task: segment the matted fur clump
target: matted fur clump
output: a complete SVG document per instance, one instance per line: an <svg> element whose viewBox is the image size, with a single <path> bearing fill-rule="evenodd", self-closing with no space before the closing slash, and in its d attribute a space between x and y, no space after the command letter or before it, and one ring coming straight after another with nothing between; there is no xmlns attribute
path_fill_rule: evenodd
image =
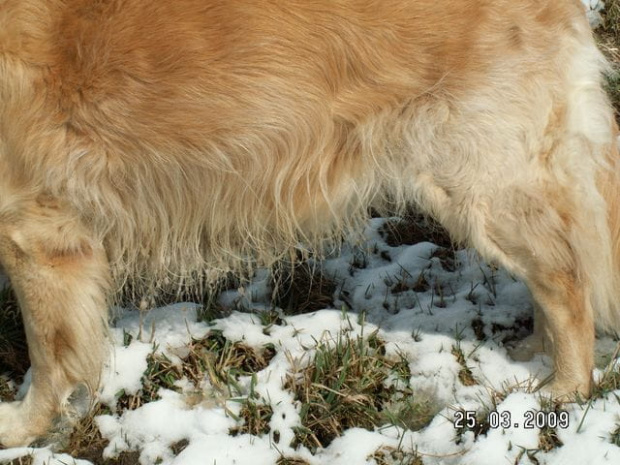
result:
<svg viewBox="0 0 620 465"><path fill-rule="evenodd" d="M457 240L468 241L487 259L496 260L526 281L538 305L536 330L527 348L552 350L557 375L551 390L560 395L590 392L595 315L602 329L619 329L618 288L619 188L617 130L600 79L606 63L594 44L579 0L499 0L494 2L461 0L313 1L185 0L0 0L0 259L20 300L33 363L33 384L23 402L0 404L0 442L6 445L25 444L45 433L67 397L81 382L95 391L106 354L104 333L108 301L125 283L144 291L165 283L180 286L191 280L256 263L269 263L301 244L316 250L363 222L369 207L379 208L387 198L399 208L413 202L439 220Z"/></svg>

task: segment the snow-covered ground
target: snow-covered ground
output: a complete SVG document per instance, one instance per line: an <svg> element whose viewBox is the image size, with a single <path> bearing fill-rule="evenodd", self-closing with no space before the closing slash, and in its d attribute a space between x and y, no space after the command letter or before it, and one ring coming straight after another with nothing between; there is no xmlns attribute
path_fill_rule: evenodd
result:
<svg viewBox="0 0 620 465"><path fill-rule="evenodd" d="M582 3L585 5L588 18L591 26L595 28L602 24L603 20L601 13L604 9L604 2L601 0L582 0Z"/></svg>
<svg viewBox="0 0 620 465"><path fill-rule="evenodd" d="M237 398L213 401L190 402L189 382L177 382L178 390L159 390L160 399L123 413L101 415L95 419L102 435L110 441L104 455L111 457L125 450L138 451L140 464L225 465L275 465L281 457L304 459L306 464L357 465L378 463L372 455L379 450L417 451L424 464L545 464L570 465L620 463L620 447L611 443L611 435L620 425L620 407L616 391L585 405L567 404L561 407L568 412L568 424L555 430L562 445L547 452L539 450L540 428L524 428L527 412L541 411L541 397L526 387L550 374L550 359L540 355L528 363L512 361L501 341L522 334L524 322L531 318L532 306L526 287L502 270L480 262L471 252L459 251L452 257L430 242L389 247L380 231L385 219L373 219L366 229L366 241L356 246L346 246L340 255L322 262L323 273L340 281L333 307L307 314L284 316L267 330L257 311L269 310L267 276L263 271L245 289L225 292L219 301L240 308L252 307L254 312L234 312L209 324L197 321L197 304L179 304L150 311L141 323L137 312L123 312L113 328L114 358L106 373L101 401L114 407L119 393L130 395L141 389L141 377L147 366L147 356L155 350L166 354L173 363L185 355L188 342L217 329L230 341L241 341L257 350L271 343L276 351L268 366L254 375L239 378L239 389L247 394L251 390L273 409L268 433L256 436L248 434L229 435L241 408ZM354 338L375 331L386 344L386 351L406 356L411 374L410 385L414 394L425 393L436 401L439 411L426 427L414 432L388 425L371 431L355 428L314 454L304 447L293 448L294 428L300 426L300 406L283 382L295 365L307 363L318 342L334 341L343 332ZM511 417L509 426L492 428L477 437L471 430L458 435L454 425L458 409L486 414L491 410ZM13 449L0 451L0 461L29 453L37 464L84 464L92 463L44 449ZM460 364L451 350L459 345L476 383L466 386L459 379ZM598 353L613 354L616 343L608 337L597 340ZM171 445L186 439L184 450L175 456ZM422 275L428 285L411 289ZM344 303L339 296L355 311L343 312ZM207 382L202 387L206 393L214 388ZM594 376L603 374L599 366Z"/></svg>

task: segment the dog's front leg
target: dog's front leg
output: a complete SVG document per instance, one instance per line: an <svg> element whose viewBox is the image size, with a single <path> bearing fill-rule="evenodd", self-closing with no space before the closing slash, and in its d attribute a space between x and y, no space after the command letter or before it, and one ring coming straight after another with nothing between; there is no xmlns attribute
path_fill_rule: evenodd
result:
<svg viewBox="0 0 620 465"><path fill-rule="evenodd" d="M109 269L103 247L95 242L78 220L53 201L33 201L0 213L0 258L19 300L26 332L32 366L32 382L24 400L0 404L0 443L8 447L28 444L48 431L54 419L61 414L69 396L80 385L86 385L91 392L97 388L102 367L106 354L105 334L107 318L106 298L109 287Z"/></svg>

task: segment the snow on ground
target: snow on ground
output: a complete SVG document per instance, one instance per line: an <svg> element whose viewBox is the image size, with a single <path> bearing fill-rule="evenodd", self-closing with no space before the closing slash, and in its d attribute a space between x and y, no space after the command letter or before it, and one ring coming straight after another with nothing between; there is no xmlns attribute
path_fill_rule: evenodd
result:
<svg viewBox="0 0 620 465"><path fill-rule="evenodd" d="M307 464L353 465L376 464L373 454L380 449L391 448L418 452L425 464L545 464L570 465L620 463L620 448L610 442L610 435L620 424L620 409L615 392L586 405L568 404L561 407L568 412L568 424L556 431L563 445L548 452L538 450L540 428L523 428L528 411L541 411L541 396L526 391L534 376L539 381L550 373L550 359L540 356L529 362L517 362L510 359L501 340L523 333L519 328L531 317L532 307L527 288L507 273L479 261L471 252L463 250L452 256L439 253L442 249L428 242L390 247L379 232L386 219L373 219L368 226L364 243L345 247L340 255L323 261L323 273L340 281L334 308L285 317L266 331L258 313L236 311L209 324L197 321L197 304L179 304L150 311L141 323L138 312L123 311L112 330L114 354L105 376L101 401L113 406L119 393L137 393L148 355L156 348L173 360L179 360L191 338L199 338L213 330L220 330L227 339L260 348L273 343L277 353L267 367L252 377L239 378L242 391L252 390L273 408L269 433L258 437L247 434L231 436L228 431L238 424L232 414L239 414L240 405L237 401L189 403L183 391L160 390L160 399L121 414L100 415L96 420L102 435L110 441L104 455L111 456L127 450L139 450L141 464L210 465L272 465L282 456L304 459ZM293 448L294 428L300 424L300 407L283 383L293 364L307 359L318 341L334 340L343 331L354 337L377 331L389 350L404 354L410 366L412 391L431 393L441 409L427 427L415 432L389 426L371 431L354 428L313 455L305 447ZM458 440L454 423L457 409L482 412L493 410L493 392L503 393L494 410L511 418L508 427L497 426L476 437L472 431L464 431ZM245 290L224 292L220 300L241 308L268 309L266 273L261 272ZM90 464L46 449L11 449L0 451L0 461L28 453L34 458L34 464ZM459 344L478 384L463 386L458 376L461 367L450 349ZM607 337L596 342L600 350L611 354L616 344ZM188 446L175 457L170 445L186 439ZM410 289L423 275L427 288ZM344 300L355 311L343 312ZM401 281L399 293L393 289ZM127 335L134 336L129 345Z"/></svg>
<svg viewBox="0 0 620 465"><path fill-rule="evenodd" d="M599 26L603 23L603 19L601 13L605 7L603 0L582 0L582 2L585 6L588 19L591 27L595 28Z"/></svg>

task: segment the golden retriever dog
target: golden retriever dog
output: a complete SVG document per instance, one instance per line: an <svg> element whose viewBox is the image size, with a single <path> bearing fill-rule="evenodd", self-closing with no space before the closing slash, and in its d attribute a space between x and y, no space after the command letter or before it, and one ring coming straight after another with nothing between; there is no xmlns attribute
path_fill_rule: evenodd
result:
<svg viewBox="0 0 620 465"><path fill-rule="evenodd" d="M527 351L547 349L554 358L555 376L551 389L556 396L589 395L596 324L604 331L619 329L620 178L616 123L602 84L606 62L596 47L580 0L0 0L0 261L18 297L22 310L32 365L32 383L23 400L0 404L0 441L5 447L27 444L46 433L77 387L86 386L95 395L107 353L106 331L108 304L123 285L146 292L166 283L184 287L208 274L271 262L302 242L317 249L365 220L369 206L416 204L439 220L455 238L474 246L485 259L496 261L526 282L537 304L535 333L527 342Z"/></svg>

